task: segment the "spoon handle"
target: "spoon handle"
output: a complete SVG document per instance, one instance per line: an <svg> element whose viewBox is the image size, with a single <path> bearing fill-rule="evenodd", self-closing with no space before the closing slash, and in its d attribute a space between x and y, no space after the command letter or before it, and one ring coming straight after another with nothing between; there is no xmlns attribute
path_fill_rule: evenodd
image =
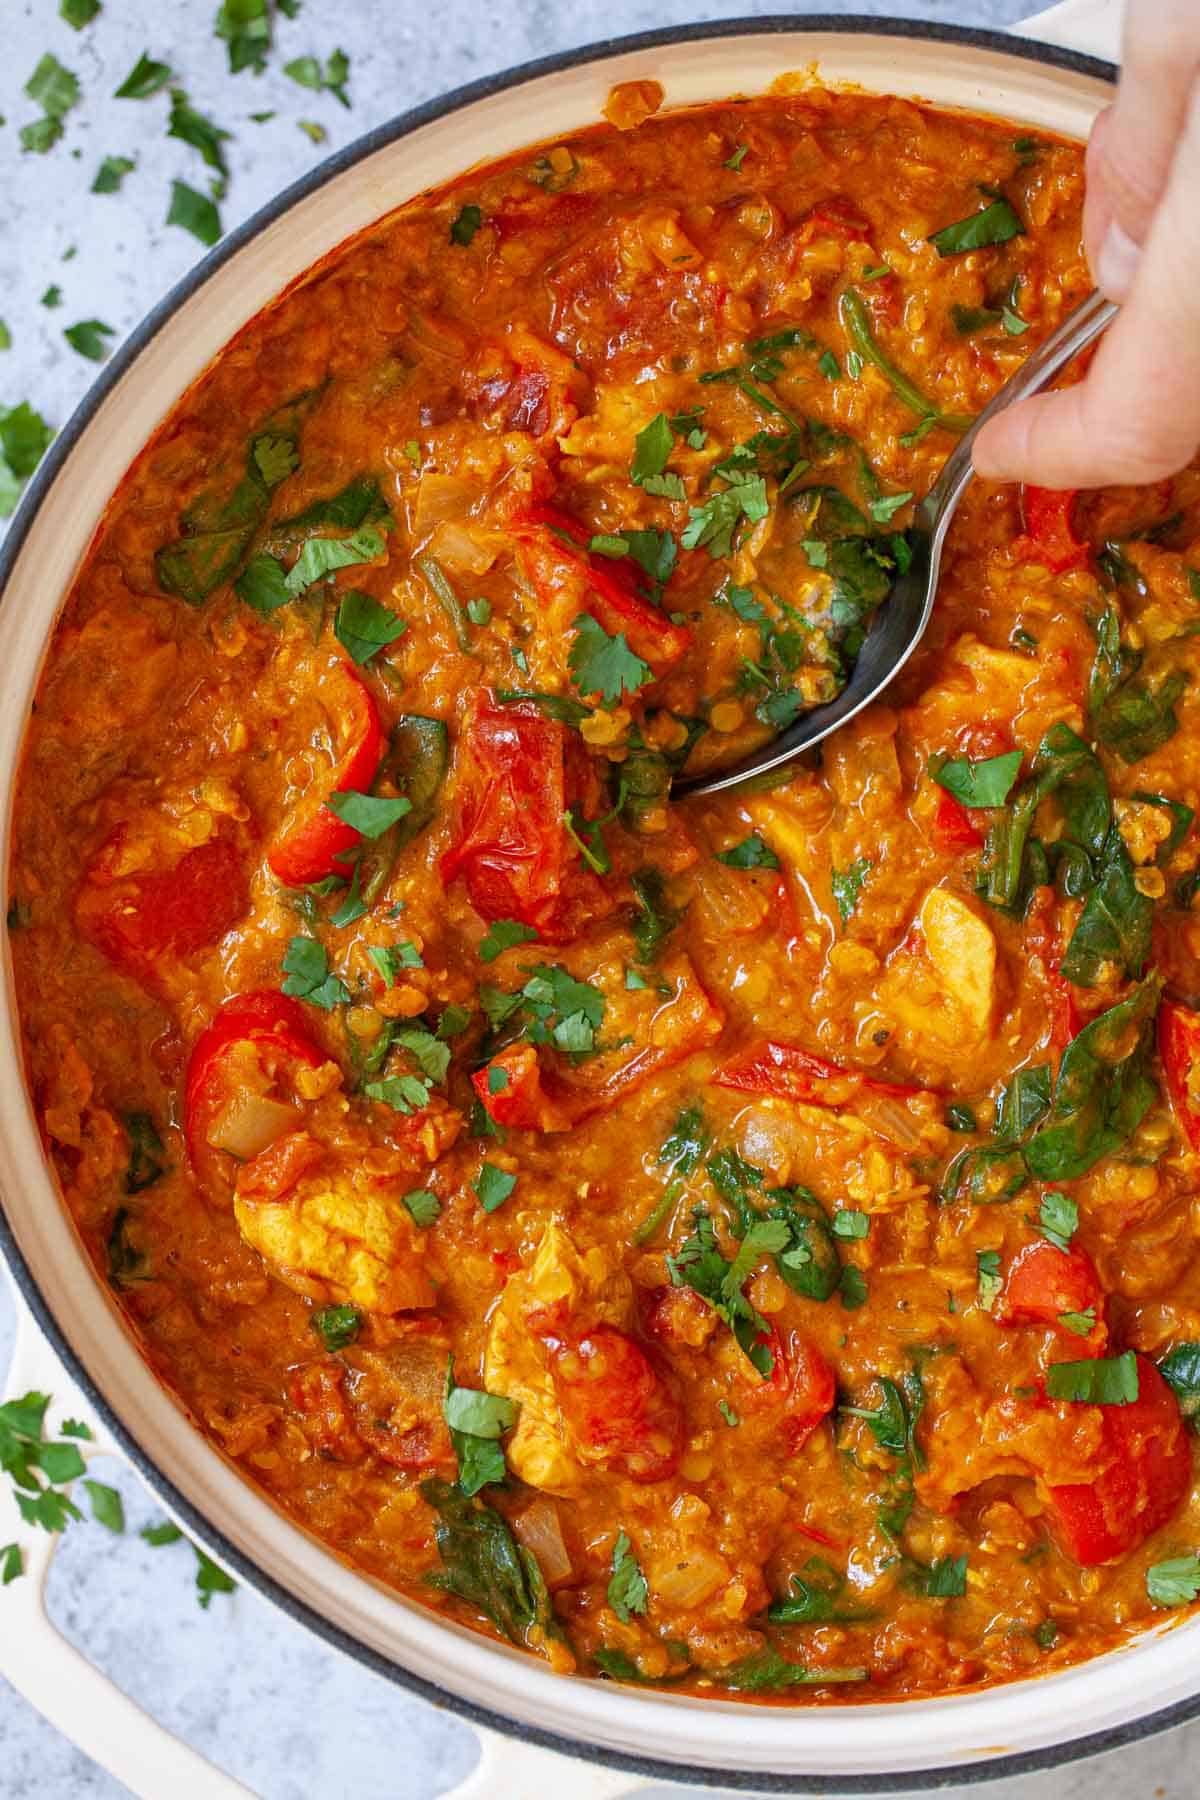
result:
<svg viewBox="0 0 1200 1800"><path fill-rule="evenodd" d="M981 428L1002 411L1046 387L1073 359L1099 336L1118 314L1119 307L1094 289L1022 366L1021 370L1005 383L956 444L924 506L940 517L950 514L973 474L972 457L973 444Z"/></svg>

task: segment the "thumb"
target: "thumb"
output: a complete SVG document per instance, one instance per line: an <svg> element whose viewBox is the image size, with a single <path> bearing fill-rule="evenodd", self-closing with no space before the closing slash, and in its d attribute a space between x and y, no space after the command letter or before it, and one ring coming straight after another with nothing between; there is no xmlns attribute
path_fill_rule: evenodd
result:
<svg viewBox="0 0 1200 1800"><path fill-rule="evenodd" d="M1003 412L981 431L973 451L976 471L984 478L1058 488L1147 483L1175 473L1190 460L1200 439L1200 213L1194 194L1200 167L1200 85L1195 84L1169 180L1147 237L1127 304L1106 335L1085 379L1062 391L1041 395Z"/></svg>

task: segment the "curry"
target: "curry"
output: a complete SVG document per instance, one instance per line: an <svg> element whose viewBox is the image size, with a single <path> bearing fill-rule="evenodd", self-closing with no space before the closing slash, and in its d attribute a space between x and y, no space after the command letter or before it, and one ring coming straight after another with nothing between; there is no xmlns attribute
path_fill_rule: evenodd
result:
<svg viewBox="0 0 1200 1800"><path fill-rule="evenodd" d="M909 553L905 524L966 422L1084 293L1081 149L992 120L814 88L658 117L651 84L616 90L603 125L468 174L350 242L246 327L178 405L112 500L56 627L28 734L15 821L9 923L32 1095L66 1204L154 1370L240 1471L355 1567L566 1672L779 1703L903 1699L1062 1669L1184 1611L1200 1592L1192 1417L1200 1406L1200 929L1199 482L1194 470L1150 490L1083 495L973 487L955 525L931 634L891 694L774 784L672 799L674 777L728 764L837 691Z"/></svg>

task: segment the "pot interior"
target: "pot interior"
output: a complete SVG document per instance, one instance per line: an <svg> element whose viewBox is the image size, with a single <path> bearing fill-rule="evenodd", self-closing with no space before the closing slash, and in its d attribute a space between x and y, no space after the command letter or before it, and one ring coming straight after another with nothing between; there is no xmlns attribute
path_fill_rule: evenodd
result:
<svg viewBox="0 0 1200 1800"><path fill-rule="evenodd" d="M24 1089L14 1075L0 1091L0 1181L8 1223L7 1244L27 1299L152 1482L205 1542L275 1600L383 1672L548 1741L594 1747L643 1765L830 1787L870 1781L910 1786L926 1771L1000 1772L1005 1759L1103 1736L1102 1748L1147 1714L1185 1708L1200 1672L1200 1618L1053 1677L939 1700L838 1709L757 1709L553 1676L527 1657L438 1619L350 1569L282 1517L204 1440L150 1373L84 1254L50 1178ZM784 78L842 83L1011 118L1022 124L1082 138L1111 91L1101 76L962 34L798 27L766 20L642 39L546 65L520 81L482 86L374 133L229 238L132 338L52 451L5 549L7 582L0 617L0 800L7 838L15 771L27 710L57 606L126 467L188 386L236 331L309 266L394 207L467 168L528 144L531 120L550 139L595 121L614 82L646 77L663 81L668 108L768 90ZM21 1063L9 968L0 998L0 1031L11 1069Z"/></svg>

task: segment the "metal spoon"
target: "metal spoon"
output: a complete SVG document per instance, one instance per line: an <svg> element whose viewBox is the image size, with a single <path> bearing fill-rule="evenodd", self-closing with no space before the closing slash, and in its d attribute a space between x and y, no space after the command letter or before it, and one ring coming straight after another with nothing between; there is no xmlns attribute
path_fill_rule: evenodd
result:
<svg viewBox="0 0 1200 1800"><path fill-rule="evenodd" d="M787 764L831 734L880 696L908 661L925 633L933 610L944 543L956 506L973 476L972 447L980 428L1001 411L1046 387L1061 370L1095 340L1114 318L1119 308L1094 290L999 391L958 441L931 490L917 506L908 536L913 552L910 568L896 582L876 613L849 680L836 699L803 715L787 730L735 766L690 779L685 775L674 784L676 794L711 794Z"/></svg>

